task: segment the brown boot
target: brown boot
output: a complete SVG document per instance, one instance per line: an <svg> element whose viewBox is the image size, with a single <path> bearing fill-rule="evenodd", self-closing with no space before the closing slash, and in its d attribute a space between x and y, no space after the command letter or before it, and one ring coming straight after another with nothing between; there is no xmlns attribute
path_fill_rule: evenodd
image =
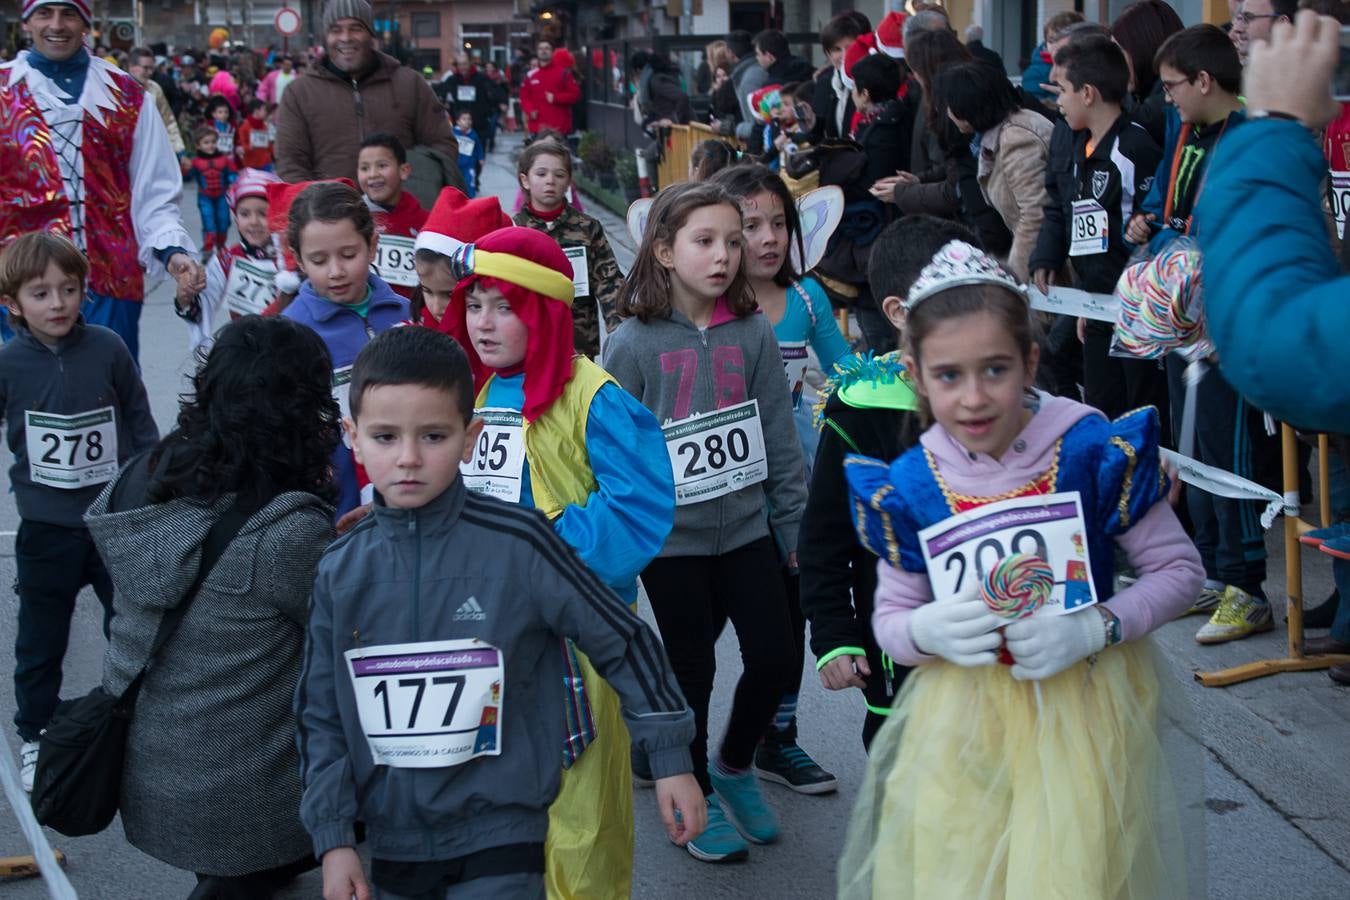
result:
<svg viewBox="0 0 1350 900"><path fill-rule="evenodd" d="M1305 640L1304 651L1306 655L1329 655L1350 654L1350 643L1340 641L1331 636L1325 636L1308 638Z"/></svg>

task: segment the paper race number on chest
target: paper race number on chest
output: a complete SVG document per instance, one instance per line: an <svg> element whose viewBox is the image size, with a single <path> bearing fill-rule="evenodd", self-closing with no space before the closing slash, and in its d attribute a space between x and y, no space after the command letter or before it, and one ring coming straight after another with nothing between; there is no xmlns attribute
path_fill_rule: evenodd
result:
<svg viewBox="0 0 1350 900"><path fill-rule="evenodd" d="M273 281L276 270L272 264L237 257L232 263L226 285L225 295L229 311L240 315L261 314L274 297Z"/></svg>
<svg viewBox="0 0 1350 900"><path fill-rule="evenodd" d="M1072 206L1072 224L1070 256L1094 255L1108 250L1109 221L1107 212L1095 199L1075 200Z"/></svg>
<svg viewBox="0 0 1350 900"><path fill-rule="evenodd" d="M60 489L75 489L106 483L116 476L118 468L117 426L114 406L72 415L62 415L37 411L25 411L25 434L30 476L33 483Z"/></svg>
<svg viewBox="0 0 1350 900"><path fill-rule="evenodd" d="M501 754L501 718L504 678L504 661L500 649L475 638L378 646L348 650L345 654L356 700L358 716L375 764L394 767L429 768L455 766L480 756L493 756Z"/></svg>
<svg viewBox="0 0 1350 900"><path fill-rule="evenodd" d="M250 132L249 141L251 149L265 149L271 144L272 140L268 130L254 130Z"/></svg>
<svg viewBox="0 0 1350 900"><path fill-rule="evenodd" d="M681 506L711 500L764 480L767 476L766 454L757 401L752 399L711 413L690 417L663 426L663 432L675 479L676 505Z"/></svg>
<svg viewBox="0 0 1350 900"><path fill-rule="evenodd" d="M589 284L589 276L587 254L587 250L585 246L562 247L564 253L568 258L573 268L574 299L591 295L591 288Z"/></svg>
<svg viewBox="0 0 1350 900"><path fill-rule="evenodd" d="M1074 611L1098 602L1086 544L1086 533L1079 491L1016 498L990 503L959 514L917 532L934 597L948 597L982 582L985 576L1003 557L1021 553L1034 554L1049 563L1054 574L1054 588L1044 608L1052 616Z"/></svg>
<svg viewBox="0 0 1350 900"><path fill-rule="evenodd" d="M414 238L381 234L378 241L375 266L380 277L389 284L407 287L416 286L419 282L414 262L415 258Z"/></svg>
<svg viewBox="0 0 1350 900"><path fill-rule="evenodd" d="M474 412L484 423L474 447L473 457L467 462L461 463L461 473L467 489L512 503L519 503L521 499L525 453L523 439L523 420L520 412L504 408L483 408Z"/></svg>

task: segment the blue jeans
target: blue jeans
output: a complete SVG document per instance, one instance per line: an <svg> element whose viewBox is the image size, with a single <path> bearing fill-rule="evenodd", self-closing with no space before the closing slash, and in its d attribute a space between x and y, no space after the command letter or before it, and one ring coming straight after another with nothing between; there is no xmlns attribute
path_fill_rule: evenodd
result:
<svg viewBox="0 0 1350 900"><path fill-rule="evenodd" d="M99 325L110 329L120 336L138 365L139 339L139 321L142 309L142 303L138 301L118 299L88 291L81 310L88 324Z"/></svg>
<svg viewBox="0 0 1350 900"><path fill-rule="evenodd" d="M104 609L104 633L107 638L113 610L113 584L87 529L21 521L16 537L15 550L17 574L15 589L20 601L15 649L15 723L23 741L36 741L56 710L63 677L62 666L69 639L70 624L77 596L85 584L93 587Z"/></svg>
<svg viewBox="0 0 1350 900"><path fill-rule="evenodd" d="M196 197L202 221L203 235L213 234L224 235L228 232L231 222L227 199L223 194L218 197L208 197L199 192Z"/></svg>

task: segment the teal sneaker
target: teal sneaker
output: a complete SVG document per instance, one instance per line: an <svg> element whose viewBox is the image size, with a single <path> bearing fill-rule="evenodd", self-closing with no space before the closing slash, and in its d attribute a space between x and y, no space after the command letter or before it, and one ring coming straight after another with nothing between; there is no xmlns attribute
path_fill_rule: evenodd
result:
<svg viewBox="0 0 1350 900"><path fill-rule="evenodd" d="M772 809L765 804L761 795L757 779L751 770L739 775L721 774L713 764L708 772L715 792L725 805L725 815L747 839L755 843L765 844L776 840L779 834L778 820Z"/></svg>
<svg viewBox="0 0 1350 900"><path fill-rule="evenodd" d="M707 798L707 825L699 836L686 844L686 848L690 855L701 861L710 862L727 862L743 860L748 857L749 848L745 841L737 831L728 821L717 798L713 796Z"/></svg>

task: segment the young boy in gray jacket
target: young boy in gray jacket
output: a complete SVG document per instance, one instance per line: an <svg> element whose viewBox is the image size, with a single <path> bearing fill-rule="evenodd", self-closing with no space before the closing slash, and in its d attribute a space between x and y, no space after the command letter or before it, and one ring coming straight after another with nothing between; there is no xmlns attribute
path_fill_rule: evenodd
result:
<svg viewBox="0 0 1350 900"><path fill-rule="evenodd" d="M304 665L296 698L304 794L300 814L323 866L324 897L370 896L355 846L354 821L365 822L373 860L371 878L382 897L544 897L544 851L549 806L559 791L565 716L561 640L570 637L617 691L632 739L650 758L661 812L672 842L682 845L701 831L706 813L688 752L695 725L655 635L577 557L540 513L467 491L459 474L483 426L473 417L473 379L465 353L452 338L432 329L404 328L383 333L364 348L354 363L346 428L378 495L372 513L331 546L320 563L313 596Z"/></svg>
<svg viewBox="0 0 1350 900"><path fill-rule="evenodd" d="M83 513L127 458L153 446L159 438L146 393L130 352L115 331L85 323L80 313L88 270L87 259L72 242L54 233L36 232L20 236L0 255L0 297L15 327L15 337L0 350L0 407L13 460L9 478L21 519L15 542L19 612L15 651L15 722L21 738L21 779L26 790L32 790L40 736L59 703L63 664L76 597L85 585L91 585L104 608L105 637L112 614L113 585L83 520Z"/></svg>

